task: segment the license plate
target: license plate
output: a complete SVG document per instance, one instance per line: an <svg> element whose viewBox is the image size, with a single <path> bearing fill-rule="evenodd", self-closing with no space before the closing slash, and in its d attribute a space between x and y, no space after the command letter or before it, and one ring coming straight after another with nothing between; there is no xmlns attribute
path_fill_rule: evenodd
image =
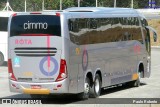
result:
<svg viewBox="0 0 160 107"><path fill-rule="evenodd" d="M41 89L41 86L39 85L31 85L31 89Z"/></svg>

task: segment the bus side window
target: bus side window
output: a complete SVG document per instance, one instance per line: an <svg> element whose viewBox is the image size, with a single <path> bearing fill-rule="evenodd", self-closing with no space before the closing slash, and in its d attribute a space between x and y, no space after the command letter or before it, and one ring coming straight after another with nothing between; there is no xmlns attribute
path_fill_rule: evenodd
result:
<svg viewBox="0 0 160 107"><path fill-rule="evenodd" d="M74 43L78 45L80 43L76 41L78 40L78 36L74 34L77 33L78 33L79 29L78 28L78 20L76 19L69 19L68 22L68 27L70 35L70 40Z"/></svg>
<svg viewBox="0 0 160 107"><path fill-rule="evenodd" d="M73 23L70 19L68 22L69 31L73 31L73 27L74 29L73 24Z"/></svg>

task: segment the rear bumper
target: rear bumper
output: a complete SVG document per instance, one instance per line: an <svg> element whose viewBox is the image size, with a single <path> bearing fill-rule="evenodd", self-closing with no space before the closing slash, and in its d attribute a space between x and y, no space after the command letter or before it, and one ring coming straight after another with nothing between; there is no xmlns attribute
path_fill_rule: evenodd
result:
<svg viewBox="0 0 160 107"><path fill-rule="evenodd" d="M65 94L69 92L68 89L68 79L67 79L57 82L41 83L34 83L20 82L9 80L9 84L10 90L11 92L15 92L27 94ZM38 89L32 89L31 87L33 85L37 85L42 87Z"/></svg>

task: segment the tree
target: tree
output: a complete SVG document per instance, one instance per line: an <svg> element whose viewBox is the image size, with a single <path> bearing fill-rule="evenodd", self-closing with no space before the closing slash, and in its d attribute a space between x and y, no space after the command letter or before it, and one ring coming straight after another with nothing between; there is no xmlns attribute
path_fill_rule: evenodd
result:
<svg viewBox="0 0 160 107"><path fill-rule="evenodd" d="M42 9L42 4L43 0L27 0L27 11L41 11Z"/></svg>
<svg viewBox="0 0 160 107"><path fill-rule="evenodd" d="M134 0L134 8L143 8L147 7L149 3L148 4L149 0Z"/></svg>
<svg viewBox="0 0 160 107"><path fill-rule="evenodd" d="M95 1L97 0L81 0L81 6L86 7L95 7L96 6L96 2Z"/></svg>
<svg viewBox="0 0 160 107"><path fill-rule="evenodd" d="M159 6L160 8L160 0L155 0L156 4L156 6Z"/></svg>
<svg viewBox="0 0 160 107"><path fill-rule="evenodd" d="M102 7L114 7L114 0L100 0L99 3Z"/></svg>
<svg viewBox="0 0 160 107"><path fill-rule="evenodd" d="M27 11L41 11L42 9L42 2L43 0L27 0ZM25 9L25 0L10 0L10 4L14 11L24 11ZM46 10L59 10L60 8L60 0L44 0L45 1L45 5L44 6ZM62 0L62 8L65 9L69 7L77 7L78 5L78 0ZM97 0L98 2L98 7L114 7L114 0ZM134 2L134 8L143 8L147 7L149 3L147 2L150 0L133 0ZM95 7L96 5L96 0L79 0L81 1L80 4L81 7ZM117 0L117 7L123 7L127 8L126 7L130 8L131 6L131 0ZM6 3L7 0L0 0L0 8L1 10L5 7ZM160 6L160 0L155 0L156 4L156 6Z"/></svg>
<svg viewBox="0 0 160 107"><path fill-rule="evenodd" d="M3 10L6 5L6 2L8 1L0 0L0 11Z"/></svg>
<svg viewBox="0 0 160 107"><path fill-rule="evenodd" d="M75 3L73 2L76 0L62 0L63 3L61 4L63 4L62 7L64 9L71 7L75 7Z"/></svg>
<svg viewBox="0 0 160 107"><path fill-rule="evenodd" d="M24 11L25 7L24 9L24 0L11 0L9 1L11 8L12 6L13 11Z"/></svg>
<svg viewBox="0 0 160 107"><path fill-rule="evenodd" d="M124 0L126 1L122 0L117 0L117 7L119 7L130 8L131 6L131 0Z"/></svg>

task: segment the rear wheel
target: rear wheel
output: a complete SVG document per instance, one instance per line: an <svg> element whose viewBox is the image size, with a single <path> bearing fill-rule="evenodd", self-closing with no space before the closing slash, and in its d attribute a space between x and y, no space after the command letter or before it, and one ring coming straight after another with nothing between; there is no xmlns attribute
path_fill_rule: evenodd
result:
<svg viewBox="0 0 160 107"><path fill-rule="evenodd" d="M102 82L100 76L97 74L96 74L94 82L90 91L90 97L94 98L99 97L101 92L101 88Z"/></svg>
<svg viewBox="0 0 160 107"><path fill-rule="evenodd" d="M2 53L0 51L0 66L3 65L4 61L4 57Z"/></svg>
<svg viewBox="0 0 160 107"><path fill-rule="evenodd" d="M78 98L81 99L88 99L89 98L90 86L90 79L87 77L86 77L84 85L84 92L83 92L79 94L78 93Z"/></svg>

